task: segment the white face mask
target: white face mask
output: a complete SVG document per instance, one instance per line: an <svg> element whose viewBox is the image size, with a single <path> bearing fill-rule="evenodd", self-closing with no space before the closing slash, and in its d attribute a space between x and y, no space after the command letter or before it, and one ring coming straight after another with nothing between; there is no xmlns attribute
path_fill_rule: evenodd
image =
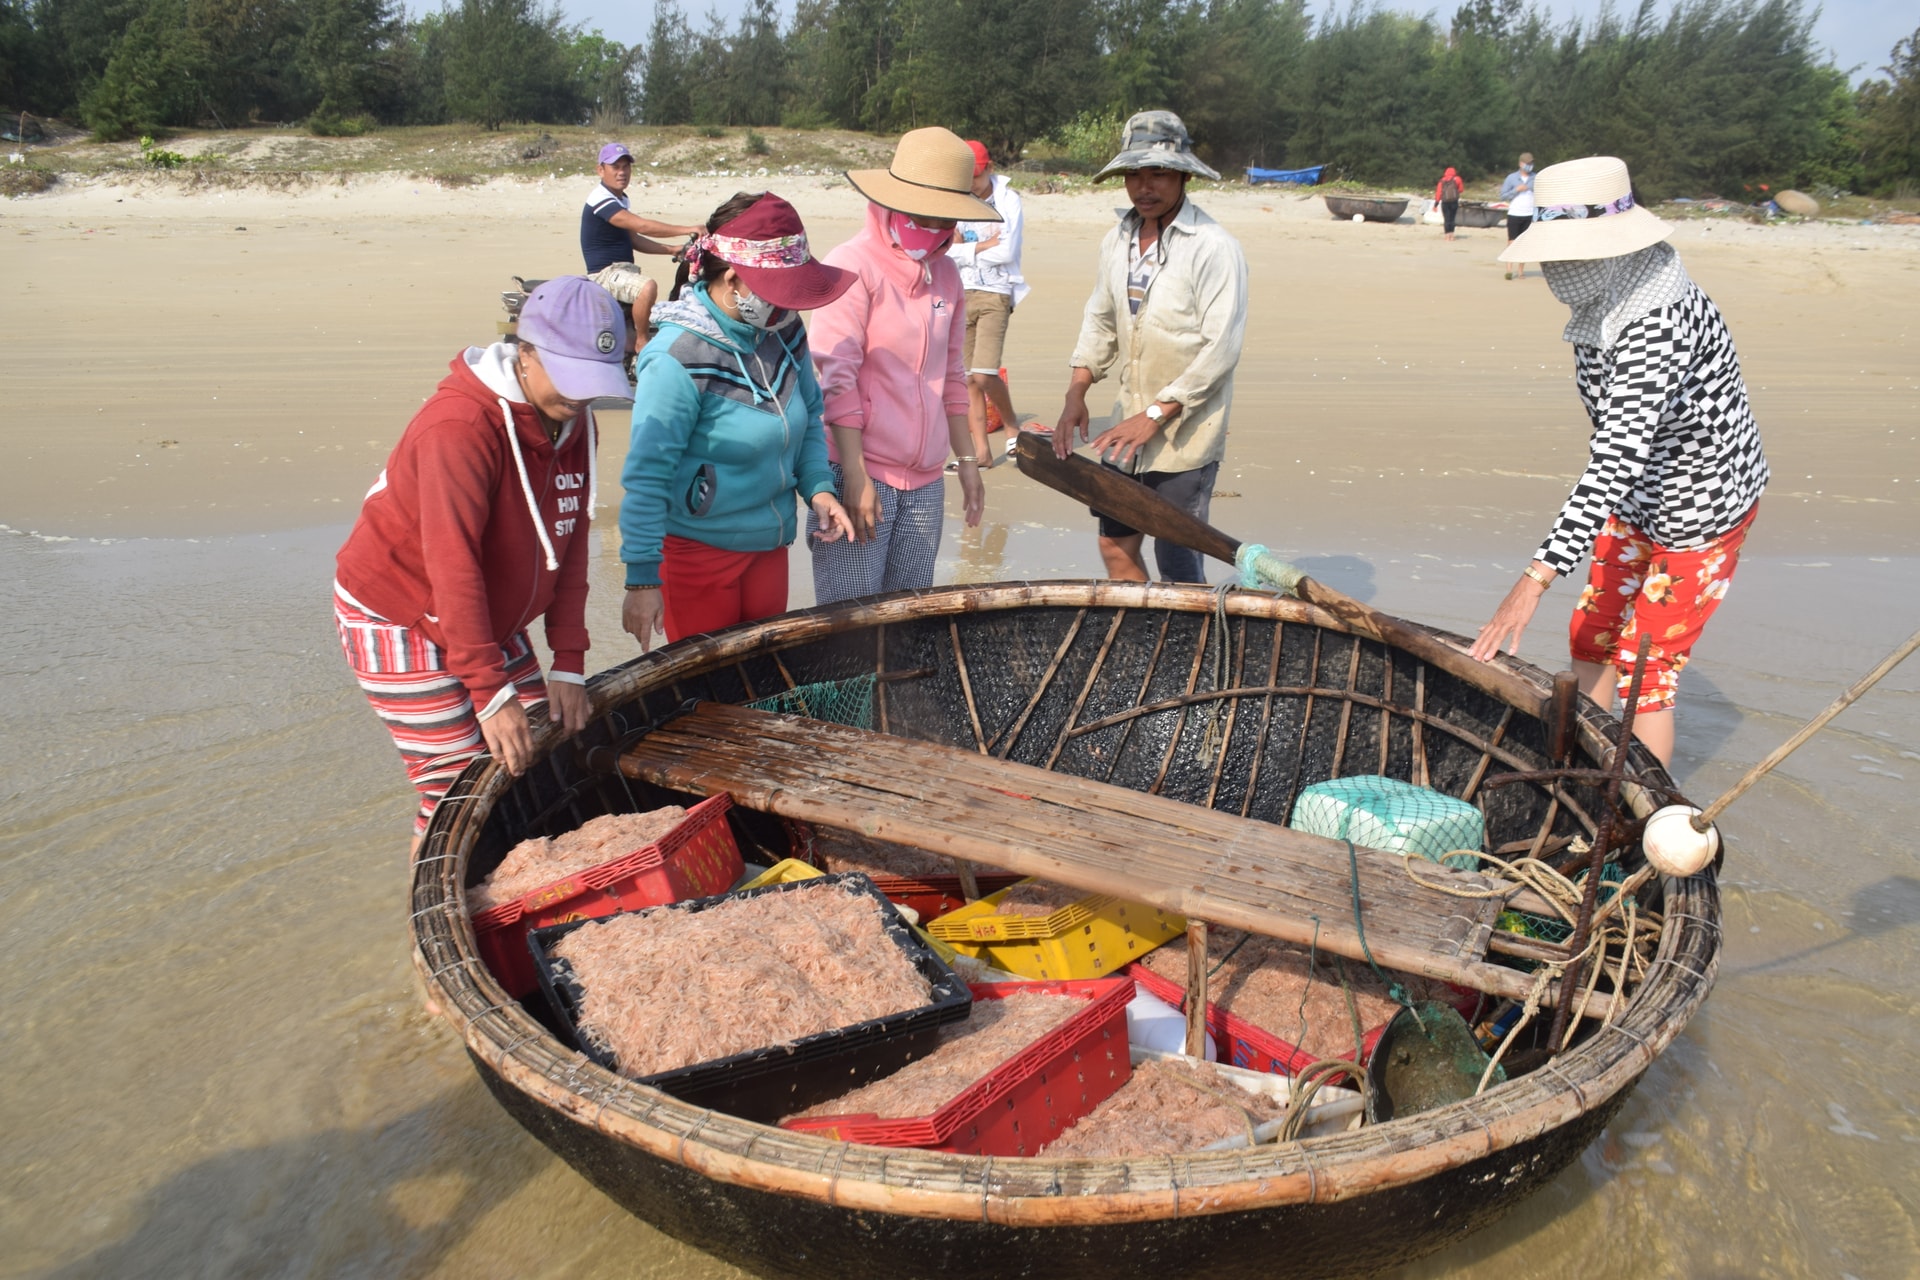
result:
<svg viewBox="0 0 1920 1280"><path fill-rule="evenodd" d="M783 320L787 314L785 309L777 307L768 300L744 291L736 294L735 304L743 321L758 330L770 330Z"/></svg>

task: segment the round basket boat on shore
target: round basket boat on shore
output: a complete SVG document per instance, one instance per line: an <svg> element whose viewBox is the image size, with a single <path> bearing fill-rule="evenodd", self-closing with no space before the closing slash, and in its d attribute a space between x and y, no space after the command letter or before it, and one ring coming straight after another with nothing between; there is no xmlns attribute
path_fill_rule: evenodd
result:
<svg viewBox="0 0 1920 1280"><path fill-rule="evenodd" d="M613 1199L658 1228L758 1274L837 1277L885 1271L921 1278L1032 1275L1318 1277L1368 1274L1422 1256L1493 1221L1576 1159L1707 996L1718 965L1720 904L1712 874L1649 881L1640 896L1661 918L1657 957L1607 1025L1585 1020L1571 1047L1468 1100L1335 1135L1250 1148L1127 1161L984 1157L846 1144L697 1107L590 1063L502 990L478 958L465 893L516 841L601 814L695 800L625 775L614 763L642 732L694 699L736 705L799 686L911 671L916 678L876 684L871 731L1169 798L1257 823L1283 823L1301 787L1332 777L1375 773L1424 784L1482 807L1489 850L1559 847L1594 835L1602 797L1583 780L1483 787L1489 775L1551 766L1550 680L1530 665L1467 661L1464 642L1423 630L1422 656L1352 631L1328 613L1289 598L1195 587L1098 581L962 585L816 608L678 643L597 676L589 685L596 719L578 740L541 728L534 763L519 780L482 758L456 782L412 865L410 923L416 964L430 996L496 1098L514 1118ZM1613 719L1583 700L1571 728L1569 766L1596 770L1609 758ZM1644 818L1671 783L1638 745L1628 757L1626 804ZM740 810L779 809L780 796L735 794Z"/></svg>
<svg viewBox="0 0 1920 1280"><path fill-rule="evenodd" d="M1388 223L1396 222L1405 212L1410 200L1397 197L1365 197L1327 194L1322 197L1331 215L1336 219L1349 220L1357 217L1366 221Z"/></svg>

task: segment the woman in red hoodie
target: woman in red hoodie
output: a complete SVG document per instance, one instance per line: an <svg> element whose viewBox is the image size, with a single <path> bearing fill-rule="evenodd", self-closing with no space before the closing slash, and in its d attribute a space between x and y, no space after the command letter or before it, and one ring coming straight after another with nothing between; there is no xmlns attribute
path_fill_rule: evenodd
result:
<svg viewBox="0 0 1920 1280"><path fill-rule="evenodd" d="M587 534L596 495L592 399L631 395L622 368L624 321L611 295L582 277L563 277L542 283L528 298L520 315L519 343L467 348L406 429L372 488L336 561L335 608L343 649L372 705L391 733L422 802L415 821L415 845L451 781L484 749L518 776L531 760L532 736L526 710L543 702L569 735L585 726L589 711L584 682ZM542 615L553 660L550 686L542 677L526 628Z"/></svg>

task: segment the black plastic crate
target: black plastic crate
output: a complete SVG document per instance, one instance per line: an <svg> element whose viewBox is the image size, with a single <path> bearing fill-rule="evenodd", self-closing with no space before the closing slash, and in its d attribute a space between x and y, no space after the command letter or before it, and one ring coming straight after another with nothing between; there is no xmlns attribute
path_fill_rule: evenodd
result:
<svg viewBox="0 0 1920 1280"><path fill-rule="evenodd" d="M562 924L531 930L528 941L543 992L578 1049L608 1070L619 1070L611 1053L578 1033L577 1015L583 991L565 960L549 956L550 945L577 928L601 926L623 915L668 911L701 911L728 899L803 892L836 885L872 897L881 911L886 932L932 986L932 1000L927 1006L801 1038L789 1044L756 1050L635 1079L691 1103L767 1124L890 1074L939 1046L939 1027L968 1017L972 992L903 920L897 909L863 873L840 873Z"/></svg>

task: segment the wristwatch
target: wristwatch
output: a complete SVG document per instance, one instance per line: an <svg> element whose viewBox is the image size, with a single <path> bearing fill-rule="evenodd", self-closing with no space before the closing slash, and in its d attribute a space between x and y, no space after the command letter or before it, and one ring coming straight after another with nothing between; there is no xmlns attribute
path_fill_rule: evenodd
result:
<svg viewBox="0 0 1920 1280"><path fill-rule="evenodd" d="M1150 403L1144 412L1144 416L1157 425L1165 420L1168 415L1161 409L1159 403Z"/></svg>

